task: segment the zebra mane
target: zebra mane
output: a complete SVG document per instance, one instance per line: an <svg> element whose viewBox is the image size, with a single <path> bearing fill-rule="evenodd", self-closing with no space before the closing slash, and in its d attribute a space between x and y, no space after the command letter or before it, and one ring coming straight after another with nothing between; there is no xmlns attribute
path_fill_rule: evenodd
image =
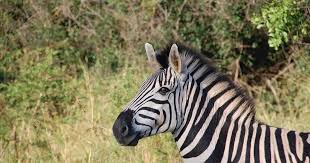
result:
<svg viewBox="0 0 310 163"><path fill-rule="evenodd" d="M228 83L228 87L229 87L233 88L238 96L246 103L245 107L251 109L250 111L252 116L255 117L255 109L253 99L248 95L244 89L234 83L228 76L221 73L216 69L214 65L210 59L204 56L196 50L180 43L176 43L178 47L178 49L182 59L187 67L188 70L191 76L198 82L203 84L205 82L210 82L209 78L210 74L214 74L216 75L211 75L216 79L213 81L218 82L224 82ZM157 53L156 57L158 61L162 67L164 69L169 67L169 63L168 60L170 49L172 44L168 44L164 49ZM244 113L247 110L243 110Z"/></svg>

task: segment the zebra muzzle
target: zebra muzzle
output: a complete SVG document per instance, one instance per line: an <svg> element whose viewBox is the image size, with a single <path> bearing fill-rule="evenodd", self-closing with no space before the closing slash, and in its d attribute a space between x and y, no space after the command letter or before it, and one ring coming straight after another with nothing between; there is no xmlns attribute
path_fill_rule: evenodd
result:
<svg viewBox="0 0 310 163"><path fill-rule="evenodd" d="M134 132L132 128L133 111L129 110L126 110L119 115L115 122L113 126L113 132L114 136L119 144L126 146L136 146L140 138L138 133Z"/></svg>

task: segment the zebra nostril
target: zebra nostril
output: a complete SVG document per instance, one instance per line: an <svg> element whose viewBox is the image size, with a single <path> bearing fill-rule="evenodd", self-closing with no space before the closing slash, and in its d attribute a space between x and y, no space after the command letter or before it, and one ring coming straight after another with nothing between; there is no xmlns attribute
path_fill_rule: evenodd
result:
<svg viewBox="0 0 310 163"><path fill-rule="evenodd" d="M126 125L122 127L120 131L121 131L121 135L123 136L127 136L129 132L128 126Z"/></svg>

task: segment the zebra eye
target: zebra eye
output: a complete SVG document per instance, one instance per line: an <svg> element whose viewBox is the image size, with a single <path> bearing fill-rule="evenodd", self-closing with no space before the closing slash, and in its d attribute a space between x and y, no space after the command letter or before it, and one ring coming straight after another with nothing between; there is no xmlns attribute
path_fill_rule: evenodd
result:
<svg viewBox="0 0 310 163"><path fill-rule="evenodd" d="M162 95L166 95L170 90L169 89L165 87L161 87L158 92Z"/></svg>

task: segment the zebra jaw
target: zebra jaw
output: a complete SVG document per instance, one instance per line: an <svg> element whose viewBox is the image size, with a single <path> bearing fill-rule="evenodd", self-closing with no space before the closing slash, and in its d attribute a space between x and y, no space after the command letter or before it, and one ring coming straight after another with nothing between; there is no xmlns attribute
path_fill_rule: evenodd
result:
<svg viewBox="0 0 310 163"><path fill-rule="evenodd" d="M141 137L139 133L133 131L133 126L132 128L131 122L133 118L133 111L130 110L126 110L119 115L115 122L113 126L113 133L117 141L120 145L127 146L136 146Z"/></svg>

